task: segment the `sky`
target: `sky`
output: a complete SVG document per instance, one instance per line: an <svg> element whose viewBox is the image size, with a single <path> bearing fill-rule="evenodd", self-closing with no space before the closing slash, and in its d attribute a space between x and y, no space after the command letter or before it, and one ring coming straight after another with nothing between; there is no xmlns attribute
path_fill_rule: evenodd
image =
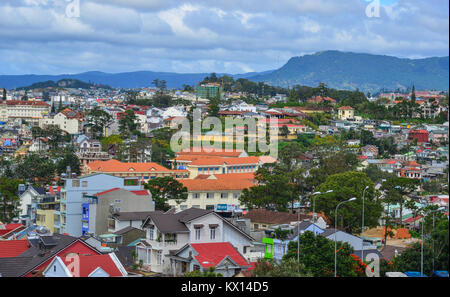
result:
<svg viewBox="0 0 450 297"><path fill-rule="evenodd" d="M113 73L143 70L186 73L212 72L232 74L277 69L283 65L292 57L328 50L334 50L389 55L405 58L418 58L449 55L449 0L197 0L193 1L177 0L0 0L0 74L64 74L97 71Z"/></svg>

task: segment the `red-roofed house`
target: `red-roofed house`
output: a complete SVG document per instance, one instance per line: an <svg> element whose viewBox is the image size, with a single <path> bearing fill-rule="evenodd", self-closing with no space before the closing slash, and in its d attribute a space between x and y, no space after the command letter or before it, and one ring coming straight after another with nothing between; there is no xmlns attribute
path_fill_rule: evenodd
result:
<svg viewBox="0 0 450 297"><path fill-rule="evenodd" d="M106 161L98 161L90 162L87 166L87 173L106 173L121 177L138 177L141 179L146 180L153 179L157 177L163 177L168 176L175 177L179 177L179 178L188 176L188 170L176 170L168 169L156 163L151 162L147 163L129 163L121 162L114 159Z"/></svg>
<svg viewBox="0 0 450 297"><path fill-rule="evenodd" d="M24 229L26 227L19 223L15 223L5 224L0 223L0 238L6 239L10 238L13 234Z"/></svg>
<svg viewBox="0 0 450 297"><path fill-rule="evenodd" d="M16 257L26 251L30 246L27 240L6 240L4 241L0 241L0 258Z"/></svg>
<svg viewBox="0 0 450 297"><path fill-rule="evenodd" d="M55 256L48 266L43 272L44 277L124 277L129 275L117 257L113 252L109 254L99 255L74 255L74 254L61 257Z"/></svg>
<svg viewBox="0 0 450 297"><path fill-rule="evenodd" d="M109 190L108 190L84 197L82 207L82 234L90 233L100 235L108 232L112 232L116 231L115 224L115 220L111 218L111 213L125 212L150 211L154 211L155 207L150 192L147 190L141 190L131 191L120 188L114 188Z"/></svg>
<svg viewBox="0 0 450 297"><path fill-rule="evenodd" d="M354 117L354 110L352 107L348 106L343 106L339 108L338 109L338 117L340 120L344 120L353 119Z"/></svg>
<svg viewBox="0 0 450 297"><path fill-rule="evenodd" d="M228 242L215 242L213 243L193 243L185 246L176 252L171 259L174 263L175 271L173 271L173 275L181 275L187 272L197 270L204 271L208 271L210 267L214 267L216 273L220 273L225 277L230 277L234 276L240 272L245 271L252 267L252 266L239 251Z"/></svg>
<svg viewBox="0 0 450 297"><path fill-rule="evenodd" d="M418 143L427 143L428 141L428 137L429 135L427 130L423 129L419 130L411 130L408 135L408 140L411 141L412 141L416 139Z"/></svg>

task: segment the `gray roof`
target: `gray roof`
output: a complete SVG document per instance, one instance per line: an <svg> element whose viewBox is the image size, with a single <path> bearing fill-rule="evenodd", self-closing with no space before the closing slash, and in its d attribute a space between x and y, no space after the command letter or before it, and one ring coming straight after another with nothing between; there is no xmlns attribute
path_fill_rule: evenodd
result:
<svg viewBox="0 0 450 297"><path fill-rule="evenodd" d="M132 230L139 230L143 232L145 232L141 230L131 226L128 226L115 232L113 233L117 235L122 235Z"/></svg>
<svg viewBox="0 0 450 297"><path fill-rule="evenodd" d="M135 247L133 246L118 246L114 252L121 263L124 267L131 267L133 264L133 258L132 253L135 249Z"/></svg>
<svg viewBox="0 0 450 297"><path fill-rule="evenodd" d="M172 214L156 213L154 213L149 216L156 226L160 232L165 233L182 233L189 232L189 230L185 225L184 223L180 222L177 216Z"/></svg>
<svg viewBox="0 0 450 297"><path fill-rule="evenodd" d="M37 193L41 195L45 195L46 193L45 189L41 187L37 187L31 186L31 188L33 188Z"/></svg>
<svg viewBox="0 0 450 297"><path fill-rule="evenodd" d="M22 276L26 274L34 269L54 256L59 252L75 242L78 238L66 235L57 234L53 234L52 238L56 245L48 246L44 254L39 247L39 245L33 246L17 257L18 258L26 258L29 260L20 260L21 265L15 273L20 274L17 276Z"/></svg>
<svg viewBox="0 0 450 297"><path fill-rule="evenodd" d="M188 222L192 220L212 212L214 212L210 210L206 210L198 208L190 208L176 214L176 215L181 222Z"/></svg>
<svg viewBox="0 0 450 297"><path fill-rule="evenodd" d="M341 230L337 230L333 228L327 228L329 229L325 229L323 233L319 234L325 237L329 237L328 236L333 234L336 232L340 231Z"/></svg>
<svg viewBox="0 0 450 297"><path fill-rule="evenodd" d="M27 267L32 260L32 257L10 257L6 258L0 258L0 274L4 277L20 277L23 273L23 272Z"/></svg>
<svg viewBox="0 0 450 297"><path fill-rule="evenodd" d="M143 212L121 212L114 214L114 218L118 219L120 221L135 221L142 220L140 221L146 220L149 215L156 212L157 213L163 213L160 211L145 211Z"/></svg>
<svg viewBox="0 0 450 297"><path fill-rule="evenodd" d="M189 232L189 230L186 226L185 223L209 213L213 212L209 210L205 210L197 208L190 208L174 214L172 213L153 212L149 216L161 233L182 233ZM145 224L149 223L146 220Z"/></svg>

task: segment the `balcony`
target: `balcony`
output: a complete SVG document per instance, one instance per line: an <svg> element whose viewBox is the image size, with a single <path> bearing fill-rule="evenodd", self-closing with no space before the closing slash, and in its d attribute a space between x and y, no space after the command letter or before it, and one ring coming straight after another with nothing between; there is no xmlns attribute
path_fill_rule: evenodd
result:
<svg viewBox="0 0 450 297"><path fill-rule="evenodd" d="M157 249L158 250L166 248L172 249L176 249L178 246L178 242L175 240L162 241L152 240L147 240L148 243L150 243L153 249Z"/></svg>

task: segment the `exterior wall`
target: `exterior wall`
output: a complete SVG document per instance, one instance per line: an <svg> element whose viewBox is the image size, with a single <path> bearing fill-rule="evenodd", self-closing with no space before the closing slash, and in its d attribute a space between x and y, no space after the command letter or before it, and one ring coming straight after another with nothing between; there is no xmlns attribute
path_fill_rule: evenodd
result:
<svg viewBox="0 0 450 297"><path fill-rule="evenodd" d="M238 205L240 204L239 200L240 194L241 196L242 191L235 191L225 190L223 191L203 191L205 192L192 191L188 192L188 196L187 200L179 205L173 200L169 200L169 205L177 209L186 208L186 209L194 207L205 209L207 205L212 206L219 204L233 204ZM207 193L213 194L215 198L207 198ZM221 198L221 193L227 194L229 198ZM195 193L199 195L199 198L194 198Z"/></svg>
<svg viewBox="0 0 450 297"><path fill-rule="evenodd" d="M100 253L83 243L79 241L78 241L73 244L65 249L64 249L54 256L52 257L42 264L32 270L41 270L47 267L51 262L54 258L55 256L64 257L68 254L71 253L86 254L95 255L99 255ZM33 272L29 272L29 273L24 276L26 277L31 277Z"/></svg>
<svg viewBox="0 0 450 297"><path fill-rule="evenodd" d="M150 195L149 196L137 195L122 189L101 195L98 199L98 204L91 204L92 209L90 209L89 229L89 233L93 233L99 235L108 232L108 219L111 214L109 210L111 204L114 204L114 208L120 208L120 212L149 211L154 211L155 207ZM91 229L91 221L92 225L93 229Z"/></svg>
<svg viewBox="0 0 450 297"><path fill-rule="evenodd" d="M59 260L55 260L50 267L46 268L48 269L46 273L45 272L45 277L71 277L66 274L66 269L64 269L64 267Z"/></svg>
<svg viewBox="0 0 450 297"><path fill-rule="evenodd" d="M36 224L39 226L43 226L49 229L51 233L54 233L54 210L52 209L45 210L39 209L37 211L37 217L39 220L38 219L36 220Z"/></svg>
<svg viewBox="0 0 450 297"><path fill-rule="evenodd" d="M124 179L105 174L98 174L79 178L80 185L77 187L72 185L75 179L67 179L66 182L65 187L62 191L61 204L65 205L60 207L62 212L65 208L65 214L62 213L61 224L61 233L67 233L72 236L81 236L82 230L82 206L83 200L82 198L83 194L91 195L114 188L123 188L129 190L141 190L141 186L124 186ZM87 182L87 185L83 186L83 182Z"/></svg>
<svg viewBox="0 0 450 297"><path fill-rule="evenodd" d="M187 170L189 170L189 175L192 180L200 174L205 175L227 174L236 173L248 173L255 172L259 168L259 164L241 164L237 165L225 165L203 166L191 166L187 165Z"/></svg>
<svg viewBox="0 0 450 297"><path fill-rule="evenodd" d="M81 126L80 122L76 119L70 119L61 113L56 114L53 118L47 117L43 118L39 120L39 126L42 128L49 125L56 125L62 130L70 134L76 134L80 132Z"/></svg>
<svg viewBox="0 0 450 297"><path fill-rule="evenodd" d="M355 250L361 250L362 244L362 239L358 237L352 235L341 231L338 231L336 235L336 240L349 243L354 249ZM376 249L376 246L364 246L364 250L375 249ZM334 242L335 234L332 234L326 237Z"/></svg>
<svg viewBox="0 0 450 297"><path fill-rule="evenodd" d="M129 221L120 221L116 219L115 222L115 229L113 230L107 230L110 231L115 232L120 230L124 228L130 226L139 229L141 229L141 224L142 226L143 221L139 220Z"/></svg>
<svg viewBox="0 0 450 297"><path fill-rule="evenodd" d="M24 216L28 214L27 211L27 206L31 204L34 196L31 194L30 190L26 190L20 197L20 207L19 205L20 212L20 216Z"/></svg>

